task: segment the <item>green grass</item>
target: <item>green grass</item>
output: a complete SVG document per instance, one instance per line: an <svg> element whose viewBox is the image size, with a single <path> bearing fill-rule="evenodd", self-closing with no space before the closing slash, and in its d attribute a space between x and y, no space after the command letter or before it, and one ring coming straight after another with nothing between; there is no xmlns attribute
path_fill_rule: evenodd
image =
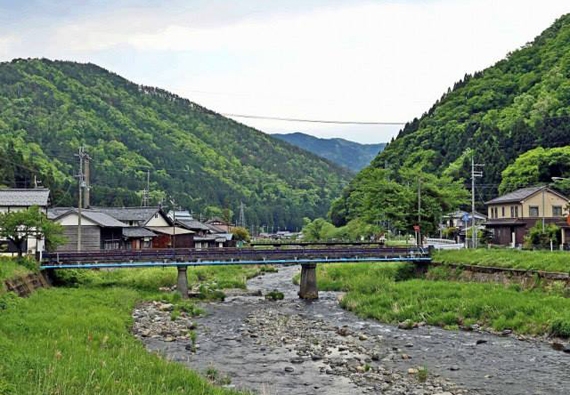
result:
<svg viewBox="0 0 570 395"><path fill-rule="evenodd" d="M320 289L342 291L348 292L342 300L342 306L362 316L373 318L383 322L396 323L409 319L415 322L422 322L451 329L477 324L496 330L511 329L518 333L534 335L551 334L563 337L570 337L570 300L555 292L546 292L538 289L525 291L516 286L507 286L484 283L474 283L447 281L433 281L421 279L408 279L406 265L359 264L354 266L344 265L335 265L319 266L318 278Z"/></svg>
<svg viewBox="0 0 570 395"><path fill-rule="evenodd" d="M25 265L20 264L14 259L6 257L0 257L0 280L1 284L0 289L0 293L4 291L2 291L3 284L5 280L27 274L32 272L29 267L28 261Z"/></svg>
<svg viewBox="0 0 570 395"><path fill-rule="evenodd" d="M130 314L140 295L137 291L119 288L109 288L104 291L84 288L78 289L60 288L38 291L28 298L16 300L16 305L1 312L0 333L0 393L7 394L226 394L230 392L212 387L201 377L178 364L167 362L159 356L148 353L140 342L129 333L131 322Z"/></svg>
<svg viewBox="0 0 570 395"><path fill-rule="evenodd" d="M132 394L137 395L172 394L226 394L235 393L212 385L209 381L179 364L166 361L159 355L147 353L142 344L129 332L132 324L131 312L136 303L142 300L158 298L175 303L175 312L199 313L192 301L181 301L177 293L158 293L158 287L171 286L176 283L176 269L128 269L109 271L59 271L59 281L73 286L38 290L28 298L20 298L9 292L0 296L0 395L26 394L97 395ZM246 279L260 272L257 267L220 267L188 268L189 286L197 283L206 284L210 288L245 287Z"/></svg>
<svg viewBox="0 0 570 395"><path fill-rule="evenodd" d="M103 287L116 286L125 287L147 292L155 292L161 287L168 287L176 284L177 272L176 268L166 268L125 269L117 270L103 270L99 271L87 270L68 270L56 272L58 279L67 284L78 286ZM213 289L234 288L245 288L247 279L257 275L261 270L256 266L243 267L239 266L229 266L219 267L205 266L203 267L188 267L187 274L190 288L194 284L206 284Z"/></svg>
<svg viewBox="0 0 570 395"><path fill-rule="evenodd" d="M506 249L482 249L472 250L469 249L465 250L441 251L434 252L433 259L438 262L447 263L463 264L511 268L530 270L537 270L555 272L570 273L570 253L562 251L530 251Z"/></svg>

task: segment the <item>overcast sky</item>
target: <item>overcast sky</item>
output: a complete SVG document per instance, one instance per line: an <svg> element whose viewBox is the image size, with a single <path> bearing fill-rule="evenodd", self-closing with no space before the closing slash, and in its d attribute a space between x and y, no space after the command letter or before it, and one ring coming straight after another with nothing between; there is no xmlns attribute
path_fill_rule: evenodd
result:
<svg viewBox="0 0 570 395"><path fill-rule="evenodd" d="M563 14L570 12L570 0L412 0L384 1L332 0L241 1L203 0L198 1L70 0L0 0L0 62L15 58L42 57L95 63L138 83L164 88L220 113L325 120L371 122L405 122L420 116L456 81L464 75L488 67L531 40ZM397 133L399 126L334 125L234 118L268 133L301 131L321 137L341 137L355 141L373 143L387 141Z"/></svg>

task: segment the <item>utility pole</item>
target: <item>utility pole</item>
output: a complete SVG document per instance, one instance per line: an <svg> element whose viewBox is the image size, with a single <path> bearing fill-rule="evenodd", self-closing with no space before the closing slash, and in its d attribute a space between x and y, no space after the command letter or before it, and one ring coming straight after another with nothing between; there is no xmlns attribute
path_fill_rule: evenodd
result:
<svg viewBox="0 0 570 395"><path fill-rule="evenodd" d="M417 246L420 247L423 245L421 235L421 183L422 181L420 177L418 180L418 216L417 237Z"/></svg>
<svg viewBox="0 0 570 395"><path fill-rule="evenodd" d="M475 218L475 178L479 176L479 178L483 176L483 170L477 170L477 167L483 167L485 164L475 164L474 159L474 154L472 153L471 169L472 189L472 224L471 228L472 238L472 248L477 248L477 232L475 224L476 223Z"/></svg>
<svg viewBox="0 0 570 395"><path fill-rule="evenodd" d="M146 189L143 190L143 193L141 205L145 207L147 207L149 204L150 183L150 172L151 171L147 170L147 180Z"/></svg>
<svg viewBox="0 0 570 395"><path fill-rule="evenodd" d="M77 176L78 180L78 219L77 242L77 251L81 251L82 245L82 226L81 222L82 218L83 189L85 188L84 171L84 165L85 157L88 156L85 152L83 146L80 146L78 150L78 154L74 154L79 158L79 172Z"/></svg>
<svg viewBox="0 0 570 395"><path fill-rule="evenodd" d="M84 180L85 184L84 189L85 187L84 194L84 208L90 208L90 159L91 159L89 155L85 153L84 156Z"/></svg>
<svg viewBox="0 0 570 395"><path fill-rule="evenodd" d="M246 226L244 210L244 206L243 202L240 202L240 211L239 215L238 226L243 227L245 228Z"/></svg>

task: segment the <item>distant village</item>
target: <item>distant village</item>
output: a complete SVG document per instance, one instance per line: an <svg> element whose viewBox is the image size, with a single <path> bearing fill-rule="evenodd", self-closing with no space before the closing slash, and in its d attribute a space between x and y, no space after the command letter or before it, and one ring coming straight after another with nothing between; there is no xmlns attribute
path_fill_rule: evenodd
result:
<svg viewBox="0 0 570 395"><path fill-rule="evenodd" d="M51 220L63 226L66 242L57 247L57 251L129 250L176 248L195 248L199 249L233 247L238 245L231 231L234 225L216 217L203 221L197 219L188 211L166 211L159 206L151 207L91 207L86 208L62 207L52 207L49 189L43 188L27 189L0 189L0 213L16 211L36 206ZM478 242L470 237L474 225L477 232L487 234L486 244L517 248L522 246L529 229L538 223L544 226L554 224L560 228L560 238L554 248L561 249L568 245L570 225L566 218L569 198L546 186L538 186L517 190L486 202L487 214L477 212L457 211L444 216L439 226L440 238L469 247ZM41 254L45 249L43 240L29 237L25 249L28 254ZM282 231L275 233L258 233L257 239L289 239L303 236L287 231ZM8 240L0 240L0 253L12 254L17 250Z"/></svg>
<svg viewBox="0 0 570 395"><path fill-rule="evenodd" d="M91 207L86 208L64 207L52 207L50 191L45 188L34 188L32 189L0 189L0 213L24 210L33 206L38 206L48 219L63 226L66 242L57 247L57 251L131 250L144 249L183 248L196 248L201 249L212 248L235 247L238 243L234 238L231 230L234 225L217 217L202 221L196 220L189 211L165 211L161 206L147 207ZM43 240L29 237L24 250L30 255L42 252L45 248ZM261 233L256 237L274 239L289 238L293 236L292 232L282 231L275 233ZM17 249L7 240L0 240L0 253L14 254Z"/></svg>

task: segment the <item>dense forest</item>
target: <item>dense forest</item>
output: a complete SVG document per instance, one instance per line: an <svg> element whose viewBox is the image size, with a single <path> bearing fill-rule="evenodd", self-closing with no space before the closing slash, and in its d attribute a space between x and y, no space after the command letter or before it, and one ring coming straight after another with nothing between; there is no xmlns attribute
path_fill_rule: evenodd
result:
<svg viewBox="0 0 570 395"><path fill-rule="evenodd" d="M357 172L368 165L385 147L386 143L370 144L362 144L339 138L331 138L329 139L319 138L303 133L298 132L286 134L273 134L272 136L304 149L352 171Z"/></svg>
<svg viewBox="0 0 570 395"><path fill-rule="evenodd" d="M570 176L570 169L567 163L561 164L568 156L560 151L540 151L545 149L570 145L570 38L570 15L564 15L532 42L513 52L493 66L472 75L467 75L446 92L423 116L408 123L373 162L357 176L343 192L342 197L334 202L330 213L334 223L340 226L354 218L372 213L367 207L387 207L387 198L376 194L380 186L370 189L374 179L385 188L394 181L405 186L406 176L410 171L433 175L464 183L469 188L472 156L476 163L484 164L484 178L476 180L479 185L476 196L478 208L483 209L483 202L499 194L520 187L551 182L552 178ZM399 219L385 208L375 215L394 223ZM521 168L535 166L533 176L523 176ZM548 160L537 160L545 152L550 152ZM530 150L534 151L515 163L519 156ZM409 230L413 223L407 222L406 226ZM464 199L456 204L467 203ZM506 170L509 165L515 166Z"/></svg>
<svg viewBox="0 0 570 395"><path fill-rule="evenodd" d="M74 155L82 145L91 158L91 203L97 205L136 206L141 205L141 191L146 187L147 171L150 175L150 204L175 202L178 206L206 215L218 214L221 210L237 212L240 202L244 203L247 224L292 229L302 226L303 217L325 216L332 198L336 198L348 181L351 173L314 155L229 119L161 89L138 85L95 65L59 61L19 59L0 64L0 185L11 187L31 187L36 179L52 190L54 205L70 205L76 202L78 161Z"/></svg>

